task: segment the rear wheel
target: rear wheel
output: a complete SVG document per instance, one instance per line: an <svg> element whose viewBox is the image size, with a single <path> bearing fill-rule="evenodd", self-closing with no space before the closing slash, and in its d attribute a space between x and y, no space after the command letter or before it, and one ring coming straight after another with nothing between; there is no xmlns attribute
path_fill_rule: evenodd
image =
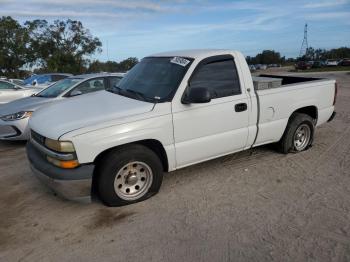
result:
<svg viewBox="0 0 350 262"><path fill-rule="evenodd" d="M314 120L308 115L300 113L294 113L291 117L287 125L286 129L282 138L279 143L279 148L282 153L286 154L290 152L300 152L307 149L311 145L313 141L314 131Z"/></svg>
<svg viewBox="0 0 350 262"><path fill-rule="evenodd" d="M99 196L103 203L109 206L122 206L142 201L152 196L158 192L162 183L163 173L163 168L159 157L150 149L144 146L135 144L117 149L111 152L102 159L98 166L98 172L97 187Z"/></svg>

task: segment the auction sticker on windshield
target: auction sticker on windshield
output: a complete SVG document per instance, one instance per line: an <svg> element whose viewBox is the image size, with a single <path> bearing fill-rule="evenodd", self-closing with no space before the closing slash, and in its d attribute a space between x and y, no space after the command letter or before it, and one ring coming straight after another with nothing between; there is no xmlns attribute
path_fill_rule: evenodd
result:
<svg viewBox="0 0 350 262"><path fill-rule="evenodd" d="M176 64L180 65L184 67L188 65L189 62L190 64L190 60L184 59L186 58L179 57L175 57L173 58L172 58L170 62Z"/></svg>

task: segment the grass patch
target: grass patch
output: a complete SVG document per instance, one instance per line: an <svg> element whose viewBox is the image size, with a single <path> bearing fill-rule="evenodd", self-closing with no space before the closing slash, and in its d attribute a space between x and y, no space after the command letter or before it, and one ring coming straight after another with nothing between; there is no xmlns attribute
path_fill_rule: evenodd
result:
<svg viewBox="0 0 350 262"><path fill-rule="evenodd" d="M317 68L313 68L306 70L298 70L294 69L289 71L290 72L297 72L301 73L312 72L322 72L339 71L350 71L350 66L338 66L334 67L327 67Z"/></svg>

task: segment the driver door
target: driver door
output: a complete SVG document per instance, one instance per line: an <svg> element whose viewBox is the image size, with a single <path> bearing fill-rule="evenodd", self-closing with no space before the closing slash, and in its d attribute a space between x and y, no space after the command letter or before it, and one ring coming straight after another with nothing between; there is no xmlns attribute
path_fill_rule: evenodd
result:
<svg viewBox="0 0 350 262"><path fill-rule="evenodd" d="M174 108L173 115L174 135L176 154L177 168L192 164L234 152L243 149L246 145L248 134L248 99L244 91L242 92L236 66L233 57L229 55L211 57L204 60L197 66L189 80L188 86L185 93L191 88L199 87L208 89L211 94L211 101L206 103L200 103L182 104Z"/></svg>

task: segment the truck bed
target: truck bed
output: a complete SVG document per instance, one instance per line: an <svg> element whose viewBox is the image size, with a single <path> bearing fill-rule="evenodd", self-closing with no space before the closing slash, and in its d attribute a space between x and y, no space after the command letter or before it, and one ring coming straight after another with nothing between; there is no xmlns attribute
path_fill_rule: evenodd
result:
<svg viewBox="0 0 350 262"><path fill-rule="evenodd" d="M335 88L335 80L318 78L275 75L263 74L258 76L260 77L277 78L282 79L282 84L280 87L261 90L255 90L258 104L258 135L254 146L278 141L282 136L291 113L300 108L306 107L310 110L314 110L317 121L316 126L326 122L329 118L334 110L333 103Z"/></svg>
<svg viewBox="0 0 350 262"><path fill-rule="evenodd" d="M313 81L322 80L324 79L321 78L306 77L290 76L276 75L264 74L260 74L259 77L265 77L282 79L282 86L285 85L301 83Z"/></svg>

